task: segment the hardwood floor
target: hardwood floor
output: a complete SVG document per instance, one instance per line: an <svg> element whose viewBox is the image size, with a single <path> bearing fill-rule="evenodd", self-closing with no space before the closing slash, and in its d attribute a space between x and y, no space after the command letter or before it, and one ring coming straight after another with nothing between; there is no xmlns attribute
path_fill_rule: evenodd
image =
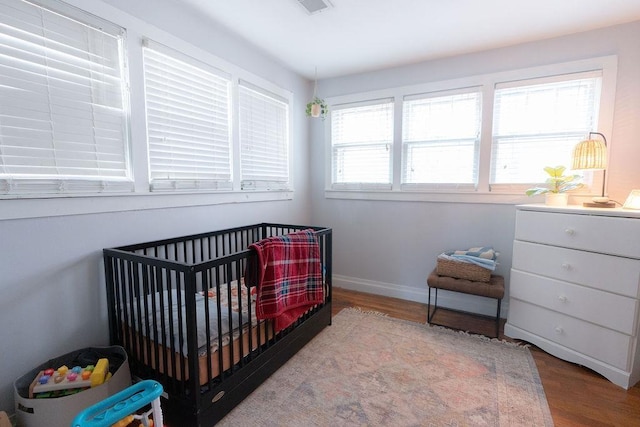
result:
<svg viewBox="0 0 640 427"><path fill-rule="evenodd" d="M559 427L566 426L618 426L623 427L640 426L640 383L628 390L622 389L591 370L559 359L546 353L532 345L530 349L537 366L555 425ZM347 307L354 307L386 313L390 316L420 323L426 323L426 304L418 303L336 288L333 288L333 315ZM483 333L490 336L496 333L493 319L466 315L439 308L433 321L454 326L460 329ZM500 329L500 338L508 339L503 336L504 319Z"/></svg>

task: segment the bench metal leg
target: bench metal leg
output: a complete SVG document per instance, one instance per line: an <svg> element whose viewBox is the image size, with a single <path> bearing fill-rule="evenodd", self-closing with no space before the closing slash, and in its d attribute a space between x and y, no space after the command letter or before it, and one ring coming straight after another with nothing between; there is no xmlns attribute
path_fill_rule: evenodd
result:
<svg viewBox="0 0 640 427"><path fill-rule="evenodd" d="M435 288L435 298L433 311L431 311L431 306L430 301L431 303L431 287L429 287L428 292L428 307L427 305L428 311L427 321L430 325L437 308L437 302L438 288Z"/></svg>
<svg viewBox="0 0 640 427"><path fill-rule="evenodd" d="M497 305L496 324L496 338L499 338L500 317L501 307L501 299L497 299Z"/></svg>
<svg viewBox="0 0 640 427"><path fill-rule="evenodd" d="M439 326L447 326L432 322L433 318L438 307L437 304L438 288L434 288L435 290L435 294L433 310L431 310L431 292L432 288L430 286L428 289L428 302L427 307L428 311L427 316L427 323ZM497 299L497 309L495 321L495 338L499 338L500 319L501 307L501 299ZM462 312L469 315L474 313L468 313ZM452 311L457 311L459 310L449 309Z"/></svg>

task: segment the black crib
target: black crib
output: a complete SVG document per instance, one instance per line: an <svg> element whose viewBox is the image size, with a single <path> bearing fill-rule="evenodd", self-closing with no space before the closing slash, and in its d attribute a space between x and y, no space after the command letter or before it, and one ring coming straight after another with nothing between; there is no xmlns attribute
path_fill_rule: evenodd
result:
<svg viewBox="0 0 640 427"><path fill-rule="evenodd" d="M122 345L128 353L132 375L141 379L154 379L162 384L168 397L161 402L165 418L170 426L211 426L222 418L301 348L331 322L332 230L328 228L264 223L219 231L104 250L110 336L111 345ZM245 288L243 281L248 259L257 255L247 246L268 237L277 236L309 228L313 229L319 242L324 290L324 302L313 307L288 328L275 333L271 321L257 320L252 314L255 304L252 288Z"/></svg>

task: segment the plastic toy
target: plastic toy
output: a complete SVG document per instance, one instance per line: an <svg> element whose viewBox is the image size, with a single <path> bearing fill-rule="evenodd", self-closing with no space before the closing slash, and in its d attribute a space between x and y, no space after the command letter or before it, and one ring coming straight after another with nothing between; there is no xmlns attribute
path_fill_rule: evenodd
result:
<svg viewBox="0 0 640 427"><path fill-rule="evenodd" d="M70 427L125 427L135 420L140 420L143 427L163 427L163 418L160 403L160 396L163 391L161 384L153 380L143 380L84 410L73 420ZM150 404L151 409L140 414L135 412ZM151 414L152 418L148 419Z"/></svg>
<svg viewBox="0 0 640 427"><path fill-rule="evenodd" d="M89 365L84 368L77 366L70 368L64 365L55 370L52 367L40 372L29 387L29 398L36 398L57 397L64 396L76 393L91 387L95 387L102 384L110 378L108 358L98 359L97 365Z"/></svg>
<svg viewBox="0 0 640 427"><path fill-rule="evenodd" d="M108 372L109 366L108 359L104 358L103 359L99 359L97 363L90 376L90 380L91 388L102 384L108 378L109 370Z"/></svg>

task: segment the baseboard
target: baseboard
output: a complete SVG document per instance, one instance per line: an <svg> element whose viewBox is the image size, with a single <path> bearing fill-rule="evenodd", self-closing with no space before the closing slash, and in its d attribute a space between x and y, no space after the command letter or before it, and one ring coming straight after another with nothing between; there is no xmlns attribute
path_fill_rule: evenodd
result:
<svg viewBox="0 0 640 427"><path fill-rule="evenodd" d="M422 303L426 304L428 300L428 289L425 278L424 286L420 288L397 284L382 282L359 278L334 274L332 283L335 287L389 297ZM438 306L460 310L495 317L496 309L496 300L494 299L451 292L443 290L439 290L438 295ZM501 311L501 317L506 318L506 313L508 313L508 301L505 297L502 302ZM433 303L434 293L432 290L432 305Z"/></svg>

